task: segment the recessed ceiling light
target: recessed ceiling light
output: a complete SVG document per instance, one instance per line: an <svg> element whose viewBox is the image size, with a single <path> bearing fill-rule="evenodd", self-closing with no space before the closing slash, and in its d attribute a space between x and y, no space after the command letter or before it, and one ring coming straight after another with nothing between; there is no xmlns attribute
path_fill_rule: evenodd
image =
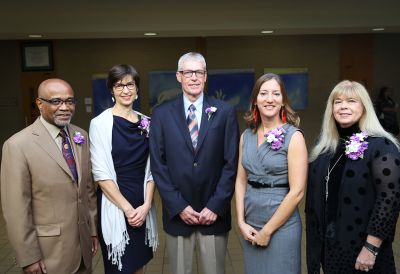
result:
<svg viewBox="0 0 400 274"><path fill-rule="evenodd" d="M31 38L42 38L43 36L44 35L36 34L29 34L28 37Z"/></svg>
<svg viewBox="0 0 400 274"><path fill-rule="evenodd" d="M155 36L158 34L154 32L147 32L143 34L146 36Z"/></svg>
<svg viewBox="0 0 400 274"><path fill-rule="evenodd" d="M271 30L264 30L260 32L263 34L271 34L275 31Z"/></svg>
<svg viewBox="0 0 400 274"><path fill-rule="evenodd" d="M383 31L386 29L382 28L373 28L372 31Z"/></svg>

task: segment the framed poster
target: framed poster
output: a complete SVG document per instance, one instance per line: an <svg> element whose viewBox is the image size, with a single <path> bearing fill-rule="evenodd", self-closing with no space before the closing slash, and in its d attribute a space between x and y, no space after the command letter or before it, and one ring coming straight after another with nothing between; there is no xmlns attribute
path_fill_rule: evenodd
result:
<svg viewBox="0 0 400 274"><path fill-rule="evenodd" d="M44 41L42 42L23 42L21 45L21 53L22 67L22 71L53 71L53 56L52 43Z"/></svg>

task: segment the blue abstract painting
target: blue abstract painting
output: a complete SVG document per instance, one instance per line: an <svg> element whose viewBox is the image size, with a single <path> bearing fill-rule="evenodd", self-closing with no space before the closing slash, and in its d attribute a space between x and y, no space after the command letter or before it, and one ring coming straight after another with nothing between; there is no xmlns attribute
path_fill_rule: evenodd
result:
<svg viewBox="0 0 400 274"><path fill-rule="evenodd" d="M177 81L176 76L176 71L152 71L148 73L149 85L148 83L149 91L149 100L150 108L152 108L182 93L181 84Z"/></svg>
<svg viewBox="0 0 400 274"><path fill-rule="evenodd" d="M284 83L292 108L296 110L303 110L307 108L308 104L308 68L265 68L263 73L274 73L279 75Z"/></svg>
<svg viewBox="0 0 400 274"><path fill-rule="evenodd" d="M254 69L227 69L225 70L210 70L208 73L208 94L217 98L228 102L232 105L236 107L236 110L241 111L245 111L249 109L249 102L251 93L254 83Z"/></svg>

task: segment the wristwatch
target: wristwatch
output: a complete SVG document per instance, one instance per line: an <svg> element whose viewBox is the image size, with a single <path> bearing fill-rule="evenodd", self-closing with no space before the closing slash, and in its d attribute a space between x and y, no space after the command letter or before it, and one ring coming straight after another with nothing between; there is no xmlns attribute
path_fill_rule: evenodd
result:
<svg viewBox="0 0 400 274"><path fill-rule="evenodd" d="M364 245L365 248L369 251L375 256L377 256L380 250L380 248L366 241Z"/></svg>

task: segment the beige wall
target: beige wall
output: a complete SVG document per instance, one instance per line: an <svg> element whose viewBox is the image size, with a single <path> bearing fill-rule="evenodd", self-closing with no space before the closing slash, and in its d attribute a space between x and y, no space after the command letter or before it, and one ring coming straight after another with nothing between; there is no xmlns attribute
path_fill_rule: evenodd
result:
<svg viewBox="0 0 400 274"><path fill-rule="evenodd" d="M309 90L308 97L309 107L303 111L299 111L301 119L301 127L305 134L307 141L310 145L318 134L321 122L319 114L323 111L326 98L332 87L338 80L339 74L338 59L339 53L337 36L284 36L278 37L270 36L272 37L218 38L208 38L207 48L208 66L211 68L255 68L256 78L260 77L263 73L265 67L303 67L308 68L309 74Z"/></svg>
<svg viewBox="0 0 400 274"><path fill-rule="evenodd" d="M0 41L0 81L1 85L0 92L0 123L1 127L0 134L0 145L2 146L3 142L10 136L24 127L25 123L22 108L20 88L21 74L20 69L21 67L19 54L20 52L19 43L15 41Z"/></svg>
<svg viewBox="0 0 400 274"><path fill-rule="evenodd" d="M106 73L112 65L120 63L129 63L137 68L141 76L141 87L143 99L142 110L148 114L147 80L147 73L152 70L175 70L177 60L181 54L192 50L196 50L198 45L205 49L208 69L255 68L256 77L260 76L263 72L264 67L306 67L309 71L309 92L308 97L309 107L303 111L299 111L302 121L301 126L306 136L307 143L311 144L318 135L326 98L333 87L339 80L339 35L306 35L302 36L229 37L217 37L205 38L201 43L195 38L104 39L70 40L54 40L54 56L56 68L59 76L71 83L79 100L74 123L87 129L93 114L85 112L83 98L92 96L91 84L92 74ZM400 82L396 60L400 60L400 34L383 34L374 36L374 82L377 87L385 83L397 89L395 97L399 103ZM0 58L2 65L2 72L0 76L3 88L0 92L0 98L10 96L20 101L20 76L19 43L14 41L0 41ZM0 106L0 115L3 129L0 134L2 141L13 133L24 127L24 119L19 104L15 107L8 107Z"/></svg>
<svg viewBox="0 0 400 274"><path fill-rule="evenodd" d="M377 35L374 41L374 79L375 81L374 86L377 90L379 87L386 86L391 87L393 90L392 96L395 101L400 104L400 34L392 34L390 35ZM372 93L376 96L376 90Z"/></svg>

